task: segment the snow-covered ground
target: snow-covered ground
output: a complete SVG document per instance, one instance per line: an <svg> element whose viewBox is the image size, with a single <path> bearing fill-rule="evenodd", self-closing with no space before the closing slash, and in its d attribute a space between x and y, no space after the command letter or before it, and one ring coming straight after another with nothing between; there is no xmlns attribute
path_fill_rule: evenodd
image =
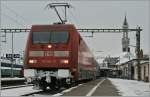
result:
<svg viewBox="0 0 150 97"><path fill-rule="evenodd" d="M33 90L32 87L34 86L30 86L28 87L24 87L11 89L2 90L1 92L1 96L21 96L22 95L31 93L41 91L39 90Z"/></svg>
<svg viewBox="0 0 150 97"><path fill-rule="evenodd" d="M25 80L25 78L21 78L16 77L12 78L1 78L1 81L7 81L20 80Z"/></svg>
<svg viewBox="0 0 150 97"><path fill-rule="evenodd" d="M119 91L122 96L149 96L150 94L150 84L142 81L130 80L121 79L113 78L109 78L109 79L112 83L112 84L116 86L116 87Z"/></svg>

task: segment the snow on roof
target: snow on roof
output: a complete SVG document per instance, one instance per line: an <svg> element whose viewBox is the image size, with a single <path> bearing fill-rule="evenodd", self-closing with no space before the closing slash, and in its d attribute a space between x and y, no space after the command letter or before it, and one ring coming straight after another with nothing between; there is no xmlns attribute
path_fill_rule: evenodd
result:
<svg viewBox="0 0 150 97"><path fill-rule="evenodd" d="M115 64L117 65L121 65L119 64L124 63L130 60L135 59L135 55L133 53L129 52L125 52L118 54L114 55L114 57L120 57L120 61L117 63Z"/></svg>

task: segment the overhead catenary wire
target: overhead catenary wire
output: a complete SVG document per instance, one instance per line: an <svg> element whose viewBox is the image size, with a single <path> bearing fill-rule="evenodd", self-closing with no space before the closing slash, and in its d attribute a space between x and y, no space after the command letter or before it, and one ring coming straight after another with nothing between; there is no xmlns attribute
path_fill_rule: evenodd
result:
<svg viewBox="0 0 150 97"><path fill-rule="evenodd" d="M26 26L22 23L21 23L17 20L10 16L4 13L2 15L6 16L4 17L7 18L13 22L17 24L21 25L21 26L26 28Z"/></svg>
<svg viewBox="0 0 150 97"><path fill-rule="evenodd" d="M28 22L28 20L18 13L9 7L4 4L3 3L3 7L5 7L8 11L12 13L16 16L20 18L16 18L18 19L21 18L21 19L24 23L27 22Z"/></svg>
<svg viewBox="0 0 150 97"><path fill-rule="evenodd" d="M76 12L79 12L75 10L77 9L73 6L72 5L73 13L71 9L70 11L71 15L72 14L75 19L77 23L77 24L81 24L81 22L79 20L79 13ZM76 15L73 14L74 12L75 14Z"/></svg>
<svg viewBox="0 0 150 97"><path fill-rule="evenodd" d="M3 6L8 11L9 11L7 14L6 13L5 14L3 10L1 14L2 14L3 17L3 15L5 16L8 18L12 21L24 27L24 28L27 28L27 26L25 25L29 21L15 11L13 9L3 4ZM8 15L8 13L12 13L11 15ZM3 20L5 20L4 18ZM12 15L13 14L13 15ZM5 18L5 17L4 17Z"/></svg>
<svg viewBox="0 0 150 97"><path fill-rule="evenodd" d="M8 19L13 22L13 26L14 24L17 24L17 27L19 25L22 26L26 28L27 26L24 25L25 21L28 21L26 20L16 12L9 8L9 7L4 6L6 10L7 9L9 11L9 14L10 12L14 14L14 18L13 15L9 15L3 12L1 12L2 15L1 16L5 16L3 18L6 18L6 21ZM12 32L12 55L14 52L13 52L13 32ZM11 69L12 71L11 71L12 74L11 77L13 77L13 73L12 72L13 72L13 69ZM0 51L0 60L1 60L1 51ZM23 21L20 21L21 18ZM0 44L0 48L1 48L1 44ZM13 68L13 65L12 66L11 68ZM1 39L0 39L0 42L1 42ZM13 64L13 61L12 61L12 64ZM5 21L5 19L3 19ZM10 25L12 27L12 25ZM2 50L2 49L0 49L0 50ZM1 73L1 70L0 73ZM6 36L5 37L6 38ZM12 60L14 60L12 59ZM5 32L6 33L6 32ZM0 35L1 36L1 35ZM1 87L1 86L0 87Z"/></svg>
<svg viewBox="0 0 150 97"><path fill-rule="evenodd" d="M78 27L80 23L79 22L78 17L77 19L76 14L75 16L71 10L69 10L69 12L73 20L73 22L77 22L75 23Z"/></svg>
<svg viewBox="0 0 150 97"><path fill-rule="evenodd" d="M26 26L24 25L25 24L19 21L18 20L20 16L21 18L21 16L17 14L17 13L12 10L8 8L6 8L10 10L9 11L13 12L15 15L15 17L12 17L12 14L11 16L6 14L3 12L2 15L6 17L3 17L6 18L12 21L13 21L13 23L20 25L26 28ZM14 46L13 41L14 37L13 32L11 32L12 34L12 41L11 39L12 43L12 48L11 46L12 50L11 53L13 56L14 52ZM13 73L13 58L12 56L11 62L12 66L11 64L11 76L12 78L14 74ZM12 26L11 24L10 26ZM18 16L19 16L19 17L18 18ZM15 18L16 18L16 19L15 20ZM4 20L5 20L6 19L4 19ZM6 36L5 35L5 37L6 37Z"/></svg>

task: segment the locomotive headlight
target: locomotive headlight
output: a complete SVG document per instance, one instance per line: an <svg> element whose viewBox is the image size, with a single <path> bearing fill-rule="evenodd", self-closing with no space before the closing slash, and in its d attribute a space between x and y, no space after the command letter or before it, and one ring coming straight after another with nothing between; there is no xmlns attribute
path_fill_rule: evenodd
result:
<svg viewBox="0 0 150 97"><path fill-rule="evenodd" d="M69 60L65 59L60 61L62 62L60 63L68 64L69 62Z"/></svg>
<svg viewBox="0 0 150 97"><path fill-rule="evenodd" d="M52 44L51 46L49 43L48 48L52 48Z"/></svg>
<svg viewBox="0 0 150 97"><path fill-rule="evenodd" d="M32 63L37 63L37 60L30 59L29 62L29 63L34 64Z"/></svg>
<svg viewBox="0 0 150 97"><path fill-rule="evenodd" d="M69 63L69 60L64 60L64 63L67 64Z"/></svg>

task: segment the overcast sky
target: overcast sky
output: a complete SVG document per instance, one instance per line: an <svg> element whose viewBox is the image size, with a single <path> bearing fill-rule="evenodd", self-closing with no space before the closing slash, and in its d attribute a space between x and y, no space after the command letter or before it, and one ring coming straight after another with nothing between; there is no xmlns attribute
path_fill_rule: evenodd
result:
<svg viewBox="0 0 150 97"><path fill-rule="evenodd" d="M146 54L149 53L149 4L150 4L148 0L143 0L137 1L135 0L131 1L127 0L113 1L110 0L106 1L96 1L98 0L90 1L70 1L66 1L71 4L72 8L68 9L67 13L68 19L68 23L72 23L73 24L78 28L121 28L124 20L125 14L126 13L129 26L129 28L136 28L138 24L143 30L141 34L141 47ZM9 0L7 1L3 0L2 3L2 20L1 22L2 28L29 28L34 24L51 24L54 22L59 21L57 16L53 9L45 9L45 6L49 3L55 2L53 1L44 0L38 1L27 1ZM104 51L100 53L96 53L96 55L104 56L113 55L118 55L123 52L122 51L122 46L121 42L122 34L118 34L112 33L113 34L104 33L100 33L98 34L94 34L94 38L83 37L91 50L96 51ZM24 50L27 36L27 33L23 33L21 34L15 34L14 39L14 49L15 53L18 53ZM11 35L7 35L7 41L6 43L2 43L2 52L4 55L7 51L7 53L11 53ZM135 36L135 32L131 32L129 33L130 43L131 45L135 45L136 38ZM133 53L135 52L135 48L131 47L131 52ZM86 36L89 34L85 34L81 36ZM62 12L65 10L58 10Z"/></svg>

